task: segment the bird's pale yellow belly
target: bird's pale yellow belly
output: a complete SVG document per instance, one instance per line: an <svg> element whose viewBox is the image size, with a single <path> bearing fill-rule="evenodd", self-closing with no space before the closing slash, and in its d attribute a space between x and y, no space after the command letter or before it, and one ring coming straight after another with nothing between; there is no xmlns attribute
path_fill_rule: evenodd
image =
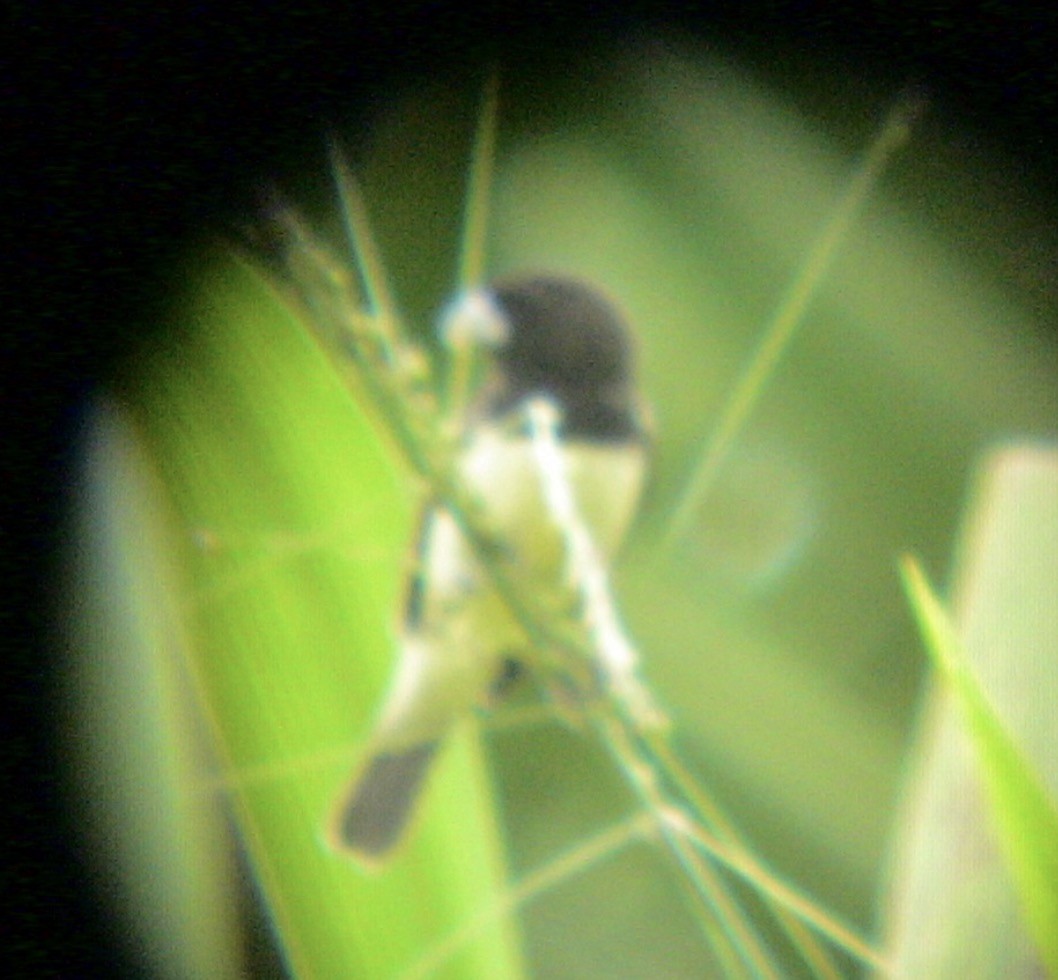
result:
<svg viewBox="0 0 1058 980"><path fill-rule="evenodd" d="M436 736L457 716L481 701L497 676L503 659L525 649L527 640L449 513L437 508L424 529L422 606L416 627L405 637L401 665L383 720L387 743L410 745ZM531 588L534 581L546 587L564 581L568 556L565 542L547 508L540 467L528 439L503 438L498 432L486 430L467 448L460 467L467 487L481 499L487 526L495 533L519 578ZM601 559L608 563L621 542L635 511L644 480L645 462L643 449L577 442L564 453L566 469L579 516L590 531Z"/></svg>

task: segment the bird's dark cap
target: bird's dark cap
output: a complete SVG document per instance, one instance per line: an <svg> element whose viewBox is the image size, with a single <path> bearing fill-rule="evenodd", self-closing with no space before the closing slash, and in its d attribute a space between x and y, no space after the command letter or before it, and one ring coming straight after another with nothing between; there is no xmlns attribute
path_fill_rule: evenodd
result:
<svg viewBox="0 0 1058 980"><path fill-rule="evenodd" d="M518 409L526 398L544 394L560 408L566 434L598 441L614 441L634 436L640 427L634 382L634 349L628 324L618 308L603 292L579 279L546 274L496 280L487 290L505 323L499 342L493 345L495 368L479 408L484 415L498 416Z"/></svg>

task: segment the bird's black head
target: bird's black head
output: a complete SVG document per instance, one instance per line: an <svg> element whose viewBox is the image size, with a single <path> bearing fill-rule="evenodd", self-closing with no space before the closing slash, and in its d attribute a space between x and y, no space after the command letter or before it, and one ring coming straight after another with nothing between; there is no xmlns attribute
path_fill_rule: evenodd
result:
<svg viewBox="0 0 1058 980"><path fill-rule="evenodd" d="M562 412L564 436L609 443L638 437L641 429L634 378L634 351L628 325L613 303L596 289L577 279L546 275L498 280L487 289L503 321L502 337L494 345L494 369L478 408L482 415L495 418L517 409L527 397L548 395Z"/></svg>

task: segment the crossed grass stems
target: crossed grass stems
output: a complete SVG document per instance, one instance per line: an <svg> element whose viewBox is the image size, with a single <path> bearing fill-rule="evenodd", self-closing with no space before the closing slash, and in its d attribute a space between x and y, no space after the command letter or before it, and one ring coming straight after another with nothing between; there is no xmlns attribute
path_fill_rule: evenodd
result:
<svg viewBox="0 0 1058 980"><path fill-rule="evenodd" d="M556 587L529 580L507 561L476 498L462 485L456 464L458 434L454 425L471 387L477 353L469 332L450 331L442 377L436 378L419 350L406 337L390 293L361 192L336 143L331 144L331 158L353 265L339 259L279 195L271 196L250 253L315 340L349 390L387 436L433 498L450 512L535 651L532 668L546 690L582 692L581 720L605 745L640 806L634 814L580 843L511 886L460 929L432 946L406 971L405 978L429 976L492 923L635 841L654 840L671 859L702 935L732 976L781 977L774 954L756 932L729 876L743 880L775 918L791 948L814 977L841 977L834 950L872 968L885 971L881 953L869 942L770 871L743 845L738 833L674 753L668 726L643 683L632 675L607 669L628 652L605 582L605 570L594 556L573 544L588 533L574 510L560 504L569 491L553 450L555 417L530 409L542 489L568 549L566 582ZM839 244L894 153L907 141L912 123L923 107L921 97L909 94L896 100L777 306L704 445L660 544L663 553L686 532L763 390L793 338ZM486 86L470 163L458 284L462 296L482 282L484 241L498 120L498 86L494 76ZM626 683L606 683L607 677L624 678Z"/></svg>

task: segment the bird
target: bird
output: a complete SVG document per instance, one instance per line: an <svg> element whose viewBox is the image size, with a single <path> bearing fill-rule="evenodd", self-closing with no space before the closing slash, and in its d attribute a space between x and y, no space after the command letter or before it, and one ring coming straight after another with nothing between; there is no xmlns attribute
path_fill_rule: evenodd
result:
<svg viewBox="0 0 1058 980"><path fill-rule="evenodd" d="M480 506L482 519L520 575L546 585L562 583L565 547L545 494L528 415L533 403L549 403L557 421L556 440L575 506L605 568L613 559L633 519L646 479L648 456L648 415L636 378L636 351L630 325L614 301L597 287L577 277L544 272L498 279L464 298L459 316L441 322L464 323L470 308L485 355L485 378L462 413L456 464L460 480ZM334 809L329 834L333 846L373 868L385 863L403 839L428 774L449 729L468 712L500 701L510 679L522 672L533 647L444 503L427 502L420 517L415 558L406 588L396 669L361 765Z"/></svg>

